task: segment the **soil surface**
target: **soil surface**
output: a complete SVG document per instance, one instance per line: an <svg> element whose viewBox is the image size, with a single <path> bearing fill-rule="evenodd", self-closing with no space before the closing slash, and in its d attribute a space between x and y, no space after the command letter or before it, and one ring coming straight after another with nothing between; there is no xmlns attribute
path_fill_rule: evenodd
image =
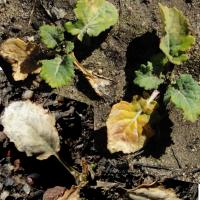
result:
<svg viewBox="0 0 200 200"><path fill-rule="evenodd" d="M23 82L16 82L12 79L10 66L0 58L0 67L4 68L0 75L0 113L2 113L5 107L12 101L29 99L34 102L41 104L47 109L56 114L57 118L56 126L59 132L62 146L60 156L79 171L81 171L81 163L84 158L89 165L94 167L94 179L81 190L81 197L88 199L129 199L127 188L137 187L144 181L148 182L159 181L167 187L173 187L180 199L195 199L197 195L197 184L200 180L200 120L194 123L184 121L181 112L170 105L166 111L161 103L158 111L162 117L160 122L156 128L156 134L142 150L134 154L125 155L121 153L111 155L106 148L107 137L105 122L110 111L112 105L122 99L130 101L134 94L142 94L141 90L133 85L134 71L140 64L146 63L151 56L159 51L159 37L161 33L160 15L158 8L158 2L171 6L175 6L182 11L189 19L192 31L196 38L196 44L190 52L190 57L189 61L180 66L174 66L174 74L189 73L199 82L200 76L200 2L196 0L134 0L110 0L119 10L120 18L117 25L95 38L87 38L82 43L76 42L75 54L80 62L96 73L111 80L112 84L107 89L107 96L101 98L97 96L82 74L76 70L76 76L72 85L55 90L48 87L39 77L31 76ZM0 187L1 195L8 196L3 199L42 199L44 191L51 187L60 186L70 188L74 183L73 179L56 159L52 158L45 161L39 161L34 158L29 158L16 150L3 133L3 126L0 125ZM19 37L25 39L29 36L34 36L38 42L38 28L44 23L50 23L61 24L68 20L74 20L73 8L75 7L76 0L22 0L8 1L0 1L0 42L11 37ZM98 186L97 181L103 181L105 185L109 183L118 183L107 188Z"/></svg>

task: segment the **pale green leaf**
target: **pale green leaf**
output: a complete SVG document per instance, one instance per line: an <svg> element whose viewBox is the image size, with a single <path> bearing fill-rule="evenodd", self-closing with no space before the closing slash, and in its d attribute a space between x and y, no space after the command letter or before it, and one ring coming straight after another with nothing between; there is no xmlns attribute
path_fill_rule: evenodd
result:
<svg viewBox="0 0 200 200"><path fill-rule="evenodd" d="M135 71L136 78L134 79L134 83L139 86L147 90L157 89L160 84L163 83L164 80L158 77L152 73L153 71L153 67L151 62L148 62L147 65L141 65L138 71Z"/></svg>
<svg viewBox="0 0 200 200"><path fill-rule="evenodd" d="M74 11L77 19L77 22L73 23L69 22L65 23L65 27L69 33L73 35L77 35L78 39L82 41L83 37L86 33L90 36L98 36L99 34L112 26L117 23L118 17L118 12L114 5L104 0L78 0L77 5Z"/></svg>
<svg viewBox="0 0 200 200"><path fill-rule="evenodd" d="M70 84L74 76L74 69L73 62L70 56L68 55L63 58L59 56L51 60L43 60L41 61L42 65L40 76L52 87L55 88Z"/></svg>
<svg viewBox="0 0 200 200"><path fill-rule="evenodd" d="M74 43L70 41L66 41L65 43L66 45L65 50L66 54L67 54L71 53L74 49Z"/></svg>
<svg viewBox="0 0 200 200"><path fill-rule="evenodd" d="M161 38L160 47L160 48L163 52L168 57L169 61L173 63L178 65L187 60L188 58L188 54L187 56L186 51L190 49L195 42L195 37L190 34L189 25L188 19L184 16L182 12L175 8L168 8L168 7L161 4L159 4L162 16L162 20L164 25L165 35Z"/></svg>
<svg viewBox="0 0 200 200"><path fill-rule="evenodd" d="M48 25L44 25L40 27L39 33L42 41L47 47L48 48L52 49L56 47L58 44L60 42L64 40L64 29L60 26Z"/></svg>
<svg viewBox="0 0 200 200"><path fill-rule="evenodd" d="M187 74L184 74L180 76L180 78L175 82L177 83L173 85L168 87L166 94L164 99L167 104L170 101L175 104L176 107L182 110L183 110L184 118L193 122L197 119L200 114L200 87L197 82L193 79L191 75Z"/></svg>

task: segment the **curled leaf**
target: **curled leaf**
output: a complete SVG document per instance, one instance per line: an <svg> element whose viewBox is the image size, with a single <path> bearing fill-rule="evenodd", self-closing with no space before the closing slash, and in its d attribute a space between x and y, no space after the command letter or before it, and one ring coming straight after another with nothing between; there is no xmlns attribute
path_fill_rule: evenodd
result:
<svg viewBox="0 0 200 200"><path fill-rule="evenodd" d="M67 55L63 58L59 56L58 56L53 59L49 60L45 60L39 61L43 64L42 65L40 76L52 87L55 88L70 84L73 79L74 75L74 68L72 58L68 55Z"/></svg>
<svg viewBox="0 0 200 200"><path fill-rule="evenodd" d="M170 85L167 90L164 99L166 103L170 102L170 101L175 104L176 107L182 110L183 110L183 112L185 119L189 120L192 122L196 121L200 114L200 87L197 82L193 79L191 75L187 74L182 74L179 78L174 85Z"/></svg>
<svg viewBox="0 0 200 200"><path fill-rule="evenodd" d="M70 34L74 35L78 35L78 39L82 41L83 37L86 33L90 36L98 36L99 34L115 24L117 22L118 18L118 12L114 5L107 1L103 0L78 0L77 5L74 11L78 20L78 21L74 23L70 22L65 23L65 27Z"/></svg>
<svg viewBox="0 0 200 200"><path fill-rule="evenodd" d="M134 96L131 103L125 102L127 101L122 101L116 104L112 107L111 111L106 123L107 127L108 136L108 142L107 147L111 153L122 151L124 153L131 153L136 151L143 147L147 139L153 135L153 131L149 123L150 117L155 108L156 102L152 100L158 95L158 91L154 91L151 97L147 100L142 98L138 96Z"/></svg>
<svg viewBox="0 0 200 200"><path fill-rule="evenodd" d="M162 20L164 25L165 35L161 38L160 47L164 54L168 57L169 61L175 64L180 65L180 64L188 59L188 54L187 56L186 51L190 49L195 42L195 37L190 34L189 25L188 19L184 16L182 12L175 8L168 8L168 7L161 4L159 4L161 13L162 15Z"/></svg>
<svg viewBox="0 0 200 200"><path fill-rule="evenodd" d="M38 73L38 69L39 67L37 64L37 59L34 59L38 52L39 51L36 45L32 43L27 43L22 40L18 38L9 38L1 44L0 49L0 54L6 61L12 65L13 72L13 76L14 80L18 81L26 79L28 75L28 73Z"/></svg>
<svg viewBox="0 0 200 200"><path fill-rule="evenodd" d="M1 118L3 127L4 127L4 132L8 137L15 145L19 151L24 152L29 156L36 155L39 160L47 159L50 155L56 155L60 148L59 139L58 133L55 127L55 117L46 110L43 109L42 106L33 103L29 101L17 101L11 103L5 110Z"/></svg>
<svg viewBox="0 0 200 200"><path fill-rule="evenodd" d="M147 65L141 65L138 71L135 71L136 78L134 79L134 83L139 86L147 90L157 89L160 84L164 82L164 80L160 78L153 74L153 67L151 62L148 62Z"/></svg>
<svg viewBox="0 0 200 200"><path fill-rule="evenodd" d="M64 40L64 31L62 27L61 26L49 25L44 25L40 27L39 33L42 41L46 46L47 48L51 49L55 48L58 44L60 42Z"/></svg>
<svg viewBox="0 0 200 200"><path fill-rule="evenodd" d="M91 70L86 69L81 63L79 63L73 53L71 55L73 59L75 65L77 69L81 71L85 77L89 82L92 87L96 93L97 94L102 97L104 97L109 96L109 92L107 88L107 87L111 85L111 80L105 78L105 77L94 74Z"/></svg>

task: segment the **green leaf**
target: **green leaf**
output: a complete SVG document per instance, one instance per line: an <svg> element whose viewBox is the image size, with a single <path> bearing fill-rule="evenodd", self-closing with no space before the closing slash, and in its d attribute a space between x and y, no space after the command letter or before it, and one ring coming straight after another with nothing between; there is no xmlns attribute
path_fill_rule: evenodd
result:
<svg viewBox="0 0 200 200"><path fill-rule="evenodd" d="M52 87L55 88L70 84L74 76L74 69L73 62L70 56L68 55L67 55L63 58L59 56L58 56L51 60L43 60L41 61L42 65L40 76Z"/></svg>
<svg viewBox="0 0 200 200"><path fill-rule="evenodd" d="M153 67L151 62L147 62L147 65L141 65L139 70L137 71L135 71L136 78L134 79L134 83L139 86L147 90L157 89L160 84L163 83L164 80L157 77L156 75L152 74L153 70Z"/></svg>
<svg viewBox="0 0 200 200"><path fill-rule="evenodd" d="M166 6L161 5L163 4L159 4L162 16L162 20L164 25L165 35L161 38L160 47L160 48L163 52L168 57L169 61L175 64L180 65L180 64L188 59L188 54L187 56L186 51L190 49L195 42L195 37L190 34L189 25L188 19L184 16L182 12L175 8L169 8Z"/></svg>
<svg viewBox="0 0 200 200"><path fill-rule="evenodd" d="M66 54L67 54L71 53L74 49L74 43L70 41L66 41L65 43L66 45L65 50Z"/></svg>
<svg viewBox="0 0 200 200"><path fill-rule="evenodd" d="M56 47L58 44L60 42L64 40L64 29L60 26L48 25L44 25L40 27L39 33L42 41L47 47L48 48L52 49Z"/></svg>
<svg viewBox="0 0 200 200"><path fill-rule="evenodd" d="M193 79L191 75L185 74L184 74L180 76L180 77L176 82L174 85L168 87L168 88L165 95L164 100L167 104L170 101L174 103L176 107L183 110L184 118L193 122L197 119L200 114L200 87L197 82Z"/></svg>
<svg viewBox="0 0 200 200"><path fill-rule="evenodd" d="M90 36L98 36L99 34L112 26L117 23L118 17L118 12L114 5L104 0L78 0L77 5L74 11L77 18L77 22L73 23L69 22L65 23L65 27L67 31L73 35L78 35L78 39L82 42L83 37L86 33Z"/></svg>

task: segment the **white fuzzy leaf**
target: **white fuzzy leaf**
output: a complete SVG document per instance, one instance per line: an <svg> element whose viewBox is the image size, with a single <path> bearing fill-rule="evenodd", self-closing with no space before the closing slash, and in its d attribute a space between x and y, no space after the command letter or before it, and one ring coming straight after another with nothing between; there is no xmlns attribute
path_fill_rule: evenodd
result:
<svg viewBox="0 0 200 200"><path fill-rule="evenodd" d="M19 151L24 152L29 156L36 155L39 160L47 159L50 155L56 155L60 148L59 139L58 133L55 127L55 117L50 113L42 108L42 106L34 104L30 101L17 101L11 103L5 110L2 117L1 116L2 124L4 127L4 133L9 137L10 141L14 142L16 146Z"/></svg>

